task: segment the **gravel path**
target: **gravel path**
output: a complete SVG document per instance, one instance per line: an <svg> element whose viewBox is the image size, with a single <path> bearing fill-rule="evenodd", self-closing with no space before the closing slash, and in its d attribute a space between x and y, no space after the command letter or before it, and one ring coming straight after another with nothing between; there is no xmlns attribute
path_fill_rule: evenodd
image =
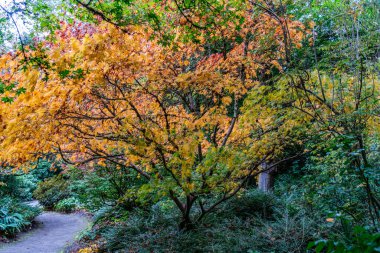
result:
<svg viewBox="0 0 380 253"><path fill-rule="evenodd" d="M20 235L18 240L14 242L5 244L0 244L0 253L54 253L61 252L64 248L66 246L74 241L76 235L87 227L88 223L87 219L83 215L77 214L62 214L54 212L44 212L35 219L38 224L37 228L29 232L23 233Z"/></svg>

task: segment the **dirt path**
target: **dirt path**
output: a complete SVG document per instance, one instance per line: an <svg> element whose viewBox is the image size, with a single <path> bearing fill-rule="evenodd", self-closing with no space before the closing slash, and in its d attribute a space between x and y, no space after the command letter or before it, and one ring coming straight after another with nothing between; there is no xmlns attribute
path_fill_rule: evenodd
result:
<svg viewBox="0 0 380 253"><path fill-rule="evenodd" d="M0 253L54 253L61 252L64 248L66 246L74 241L76 235L81 231L85 229L88 224L87 218L79 214L63 214L52 212L44 212L35 219L38 224L37 228L29 232L21 234L17 241L7 244L0 244Z"/></svg>

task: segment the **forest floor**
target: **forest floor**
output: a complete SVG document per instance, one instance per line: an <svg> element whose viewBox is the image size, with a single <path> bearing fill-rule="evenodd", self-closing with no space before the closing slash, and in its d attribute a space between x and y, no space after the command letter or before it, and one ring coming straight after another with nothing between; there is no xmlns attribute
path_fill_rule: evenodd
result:
<svg viewBox="0 0 380 253"><path fill-rule="evenodd" d="M76 213L72 214L64 214L53 212L44 212L36 218L36 228L30 231L23 233L21 233L16 241L9 243L0 244L0 253L55 253L62 252L64 248L74 242L76 236L88 226L88 220L84 215ZM37 205L37 202L31 202L30 205Z"/></svg>

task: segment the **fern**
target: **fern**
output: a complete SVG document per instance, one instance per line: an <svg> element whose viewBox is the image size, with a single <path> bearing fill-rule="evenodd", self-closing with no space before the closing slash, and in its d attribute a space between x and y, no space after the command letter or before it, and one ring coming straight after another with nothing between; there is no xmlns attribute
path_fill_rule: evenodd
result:
<svg viewBox="0 0 380 253"><path fill-rule="evenodd" d="M1 208L0 211L0 234L13 234L17 232L21 231L22 228L28 225L30 225L30 222L24 219L23 215L22 215L18 213L13 213L9 212L8 208Z"/></svg>
<svg viewBox="0 0 380 253"><path fill-rule="evenodd" d="M29 206L25 204L21 203L14 199L7 197L3 198L0 198L0 236L12 237L18 232L24 229L31 224L31 221L42 211L38 208Z"/></svg>

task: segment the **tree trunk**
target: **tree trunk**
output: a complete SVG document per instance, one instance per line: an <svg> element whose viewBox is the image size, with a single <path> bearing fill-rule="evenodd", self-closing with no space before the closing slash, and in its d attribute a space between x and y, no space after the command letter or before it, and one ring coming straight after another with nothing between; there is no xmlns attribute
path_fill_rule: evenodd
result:
<svg viewBox="0 0 380 253"><path fill-rule="evenodd" d="M182 214L182 219L179 225L179 229L185 231L190 230L194 228L194 223L193 223L190 215L192 207L197 198L191 195L186 197L186 203L183 207Z"/></svg>
<svg viewBox="0 0 380 253"><path fill-rule="evenodd" d="M179 225L179 229L182 231L186 231L191 230L194 228L194 225L190 218L191 217L183 217L182 220Z"/></svg>
<svg viewBox="0 0 380 253"><path fill-rule="evenodd" d="M275 168L272 168L268 170L265 170L272 165L265 163L263 163L262 166L263 172L259 174L258 183L258 188L264 192L269 192L272 190L274 182L274 174Z"/></svg>

